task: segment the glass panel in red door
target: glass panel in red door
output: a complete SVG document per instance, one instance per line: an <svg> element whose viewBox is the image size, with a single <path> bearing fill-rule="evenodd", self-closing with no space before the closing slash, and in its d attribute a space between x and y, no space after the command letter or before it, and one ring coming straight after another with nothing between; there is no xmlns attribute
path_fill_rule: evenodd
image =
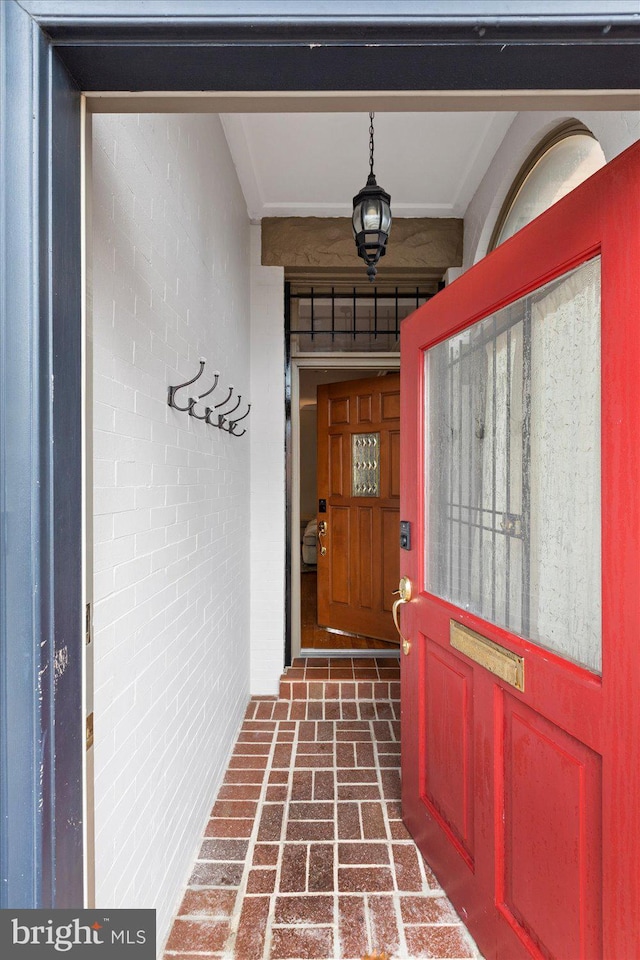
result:
<svg viewBox="0 0 640 960"><path fill-rule="evenodd" d="M487 958L630 959L640 957L639 884L640 840L640 686L634 652L639 627L640 351L640 286L636 278L640 252L640 147L632 147L407 319L402 328L402 517L413 524L412 550L403 552L401 573L413 581L413 600L401 608L403 634L410 642L402 670L403 806L405 821Z"/></svg>

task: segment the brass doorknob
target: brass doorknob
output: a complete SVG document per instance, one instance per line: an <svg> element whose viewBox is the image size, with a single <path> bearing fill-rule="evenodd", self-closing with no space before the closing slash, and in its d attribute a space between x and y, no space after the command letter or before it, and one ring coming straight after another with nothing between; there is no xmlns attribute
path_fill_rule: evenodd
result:
<svg viewBox="0 0 640 960"><path fill-rule="evenodd" d="M394 591L394 595L398 595L398 599L393 603L392 612L394 623L402 642L402 648L405 655L409 654L411 647L411 643L402 634L399 623L398 616L399 609L402 604L410 602L412 594L412 584L408 577L402 577L399 583L399 589Z"/></svg>

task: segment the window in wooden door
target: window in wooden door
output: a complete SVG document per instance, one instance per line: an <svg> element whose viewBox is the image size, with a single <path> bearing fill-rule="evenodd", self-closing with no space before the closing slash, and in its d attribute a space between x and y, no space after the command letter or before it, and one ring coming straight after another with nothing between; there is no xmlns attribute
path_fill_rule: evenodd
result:
<svg viewBox="0 0 640 960"><path fill-rule="evenodd" d="M601 671L600 453L600 260L596 257L426 351L426 462L426 590L594 671Z"/></svg>

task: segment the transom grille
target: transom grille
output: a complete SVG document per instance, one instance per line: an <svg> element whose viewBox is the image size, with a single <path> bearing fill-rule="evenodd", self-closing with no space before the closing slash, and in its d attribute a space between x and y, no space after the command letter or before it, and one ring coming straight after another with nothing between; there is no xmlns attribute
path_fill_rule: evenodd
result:
<svg viewBox="0 0 640 960"><path fill-rule="evenodd" d="M287 298L287 312L292 356L314 353L373 352L399 352L400 322L434 294L418 287L412 289L399 287L365 290L358 288L314 286L292 290L288 285Z"/></svg>

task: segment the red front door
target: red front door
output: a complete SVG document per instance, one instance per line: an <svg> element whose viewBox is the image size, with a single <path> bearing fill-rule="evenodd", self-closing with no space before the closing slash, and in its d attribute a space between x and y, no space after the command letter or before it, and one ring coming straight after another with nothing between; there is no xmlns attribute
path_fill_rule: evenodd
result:
<svg viewBox="0 0 640 960"><path fill-rule="evenodd" d="M411 550L401 552L401 573L413 582L413 598L401 608L401 627L411 647L402 660L403 811L406 824L487 958L526 958L637 960L640 953L640 434L640 147L636 144L402 323L402 519L411 521Z"/></svg>

